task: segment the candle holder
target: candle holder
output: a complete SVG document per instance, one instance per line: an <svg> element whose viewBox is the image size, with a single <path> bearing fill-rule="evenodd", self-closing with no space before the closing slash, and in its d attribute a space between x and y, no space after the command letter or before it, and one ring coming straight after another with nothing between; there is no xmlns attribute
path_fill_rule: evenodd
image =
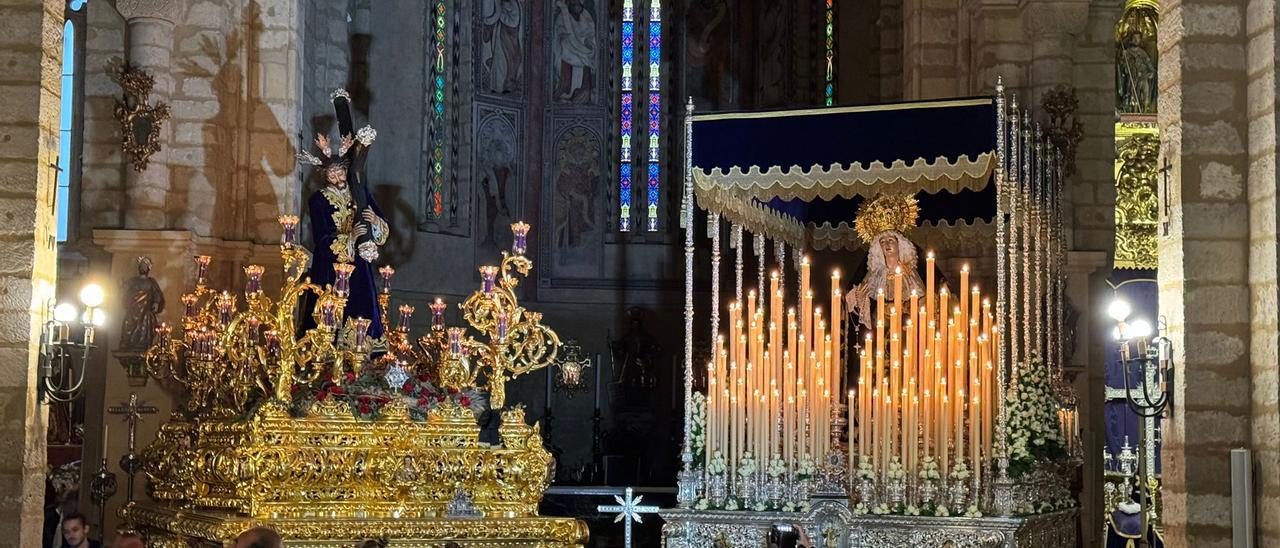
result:
<svg viewBox="0 0 1280 548"><path fill-rule="evenodd" d="M261 293L261 280L265 271L264 267L257 265L250 265L243 268L247 278L246 289L246 296L251 297Z"/></svg>
<svg viewBox="0 0 1280 548"><path fill-rule="evenodd" d="M296 245L296 228L299 221L299 217L292 215L283 215L278 217L278 221L282 229L282 246L289 247Z"/></svg>
<svg viewBox="0 0 1280 548"><path fill-rule="evenodd" d="M516 255L521 256L525 254L527 250L527 235L530 229L530 225L521 221L512 224L511 227L513 234L513 240L512 253Z"/></svg>
<svg viewBox="0 0 1280 548"><path fill-rule="evenodd" d="M211 262L212 258L211 256L201 255L194 258L196 269L196 285L201 288L207 284L208 272L208 268Z"/></svg>

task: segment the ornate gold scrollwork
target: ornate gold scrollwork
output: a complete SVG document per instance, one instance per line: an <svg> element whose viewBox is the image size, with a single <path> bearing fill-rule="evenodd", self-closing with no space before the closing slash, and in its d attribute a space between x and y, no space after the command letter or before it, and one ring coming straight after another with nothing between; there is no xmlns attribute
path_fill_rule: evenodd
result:
<svg viewBox="0 0 1280 548"><path fill-rule="evenodd" d="M155 83L154 77L139 68L126 64L120 70L119 81L124 92L122 98L116 101L114 113L121 126L122 148L131 158L133 169L138 172L144 171L148 165L150 157L162 149L159 138L163 122L169 118L170 110L167 104L160 102L150 105L150 95Z"/></svg>
<svg viewBox="0 0 1280 548"><path fill-rule="evenodd" d="M1157 189L1156 182L1159 153L1159 140L1157 135L1150 133L1135 133L1120 143L1118 148L1116 190L1116 234L1114 260L1116 268L1153 269L1157 267Z"/></svg>

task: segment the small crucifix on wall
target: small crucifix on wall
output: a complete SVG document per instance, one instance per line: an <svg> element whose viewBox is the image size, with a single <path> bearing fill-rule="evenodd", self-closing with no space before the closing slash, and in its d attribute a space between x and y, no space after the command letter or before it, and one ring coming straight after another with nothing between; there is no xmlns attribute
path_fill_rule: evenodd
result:
<svg viewBox="0 0 1280 548"><path fill-rule="evenodd" d="M1161 157L1162 164L1159 170L1161 177L1161 183L1162 187L1159 193L1159 209L1158 214L1161 227L1161 236L1169 236L1170 214L1170 187L1169 180L1173 167L1168 158L1167 150Z"/></svg>

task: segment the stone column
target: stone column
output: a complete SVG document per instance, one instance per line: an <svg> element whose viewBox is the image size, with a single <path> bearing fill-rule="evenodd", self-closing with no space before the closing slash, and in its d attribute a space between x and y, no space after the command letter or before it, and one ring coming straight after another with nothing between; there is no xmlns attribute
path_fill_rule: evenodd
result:
<svg viewBox="0 0 1280 548"><path fill-rule="evenodd" d="M1168 334L1175 348L1174 412L1165 424L1162 448L1165 540L1170 548L1232 545L1229 450L1250 444L1251 399L1249 246L1251 197L1245 194L1242 179L1249 167L1250 126L1248 116L1244 5L1203 0L1183 0L1163 4L1158 30L1160 87L1158 111L1163 160L1171 167L1159 182L1161 221L1158 274L1160 311L1167 318ZM1276 216L1274 208L1259 220Z"/></svg>
<svg viewBox="0 0 1280 548"><path fill-rule="evenodd" d="M128 62L155 77L155 84L150 97L150 103L169 102L173 89L171 66L174 20L178 8L176 0L119 0L115 6L128 23L129 42L127 50ZM150 229L163 228L168 224L165 211L167 193L171 186L169 160L169 148L172 142L172 123L167 121L162 126L160 137L161 150L152 156L146 170L140 173L131 168L127 170L127 196L129 203L125 216L125 227Z"/></svg>
<svg viewBox="0 0 1280 548"><path fill-rule="evenodd" d="M1280 121L1277 85L1280 81L1276 55L1280 47L1280 13L1274 0L1250 0L1246 8L1246 27L1248 35L1246 69L1248 73L1249 161L1247 176L1250 228L1249 265L1251 333L1250 355L1252 384L1251 443L1254 452L1256 497L1256 529L1258 544L1265 546L1280 545L1280 435L1280 411L1277 406L1280 392L1280 337L1278 333L1277 312L1280 295L1277 280L1280 269L1277 218L1280 214L1280 202L1277 198L1278 181L1276 167ZM1215 194L1233 195L1239 192L1240 178L1227 176L1220 179L1212 188Z"/></svg>
<svg viewBox="0 0 1280 548"><path fill-rule="evenodd" d="M0 398L0 440L4 440L0 456L0 548L39 546L42 538L44 484L46 456L46 407L37 402L37 341L45 305L52 296L57 273L53 203L60 108L60 74L65 2L61 0L25 0L7 2L0 23L0 51L4 51L6 67L0 74L0 134L0 187L5 189L0 201L0 253L5 257L0 272Z"/></svg>

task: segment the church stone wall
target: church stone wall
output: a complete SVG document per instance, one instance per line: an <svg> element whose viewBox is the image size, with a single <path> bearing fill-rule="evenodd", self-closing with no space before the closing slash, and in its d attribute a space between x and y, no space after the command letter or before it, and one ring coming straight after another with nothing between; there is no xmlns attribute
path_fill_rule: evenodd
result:
<svg viewBox="0 0 1280 548"><path fill-rule="evenodd" d="M0 438L4 440L0 453L0 532L0 546L17 548L40 545L42 532L47 409L36 401L36 348L45 300L51 296L56 273L53 207L55 172L49 168L57 159L64 1L60 0L6 2L0 9L0 45L6 69L0 74L0 110L5 113L0 123L0 137L5 145L0 155L0 209L0 246L5 258L0 273Z"/></svg>

